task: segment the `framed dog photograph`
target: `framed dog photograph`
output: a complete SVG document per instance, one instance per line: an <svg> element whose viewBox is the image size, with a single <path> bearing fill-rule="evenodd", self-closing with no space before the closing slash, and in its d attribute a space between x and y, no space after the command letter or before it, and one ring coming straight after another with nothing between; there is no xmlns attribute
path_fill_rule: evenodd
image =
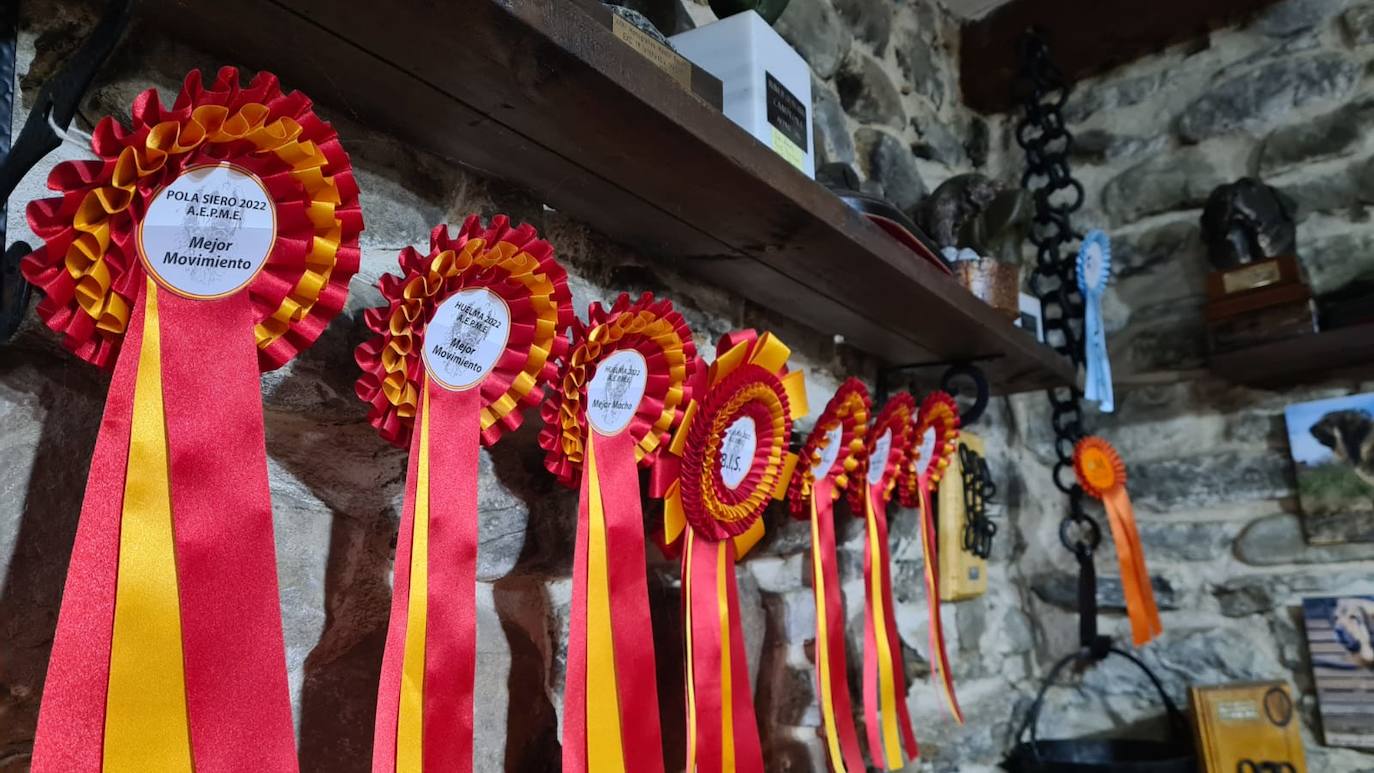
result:
<svg viewBox="0 0 1374 773"><path fill-rule="evenodd" d="M1306 536L1309 542L1315 544L1374 541L1374 394L1370 393L1294 404L1284 409Z"/></svg>
<svg viewBox="0 0 1374 773"><path fill-rule="evenodd" d="M1325 743L1329 746L1374 748L1374 596L1360 596L1303 598L1303 612Z"/></svg>

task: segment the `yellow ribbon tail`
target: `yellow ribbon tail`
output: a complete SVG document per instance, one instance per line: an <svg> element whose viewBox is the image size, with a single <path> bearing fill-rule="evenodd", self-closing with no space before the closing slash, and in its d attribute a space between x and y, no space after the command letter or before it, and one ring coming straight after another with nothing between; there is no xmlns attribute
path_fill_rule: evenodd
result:
<svg viewBox="0 0 1374 773"><path fill-rule="evenodd" d="M864 496L870 554L873 558L868 579L873 609L874 636L878 658L879 691L884 758L890 769L900 769L903 754L897 716L897 699L894 673L892 667L892 653L888 641L883 577L887 569L880 557L884 554L879 543L876 517L871 496Z"/></svg>
<svg viewBox="0 0 1374 773"><path fill-rule="evenodd" d="M191 773L192 768L170 492L170 481L163 398L156 285L149 278L146 289L145 314L134 394L131 435L122 511L102 763L105 773L139 773L150 770Z"/></svg>
<svg viewBox="0 0 1374 773"><path fill-rule="evenodd" d="M729 559L726 540L715 544L717 555L716 592L721 647L720 669L721 711L721 770L725 773L735 773L735 760L732 681L731 646L731 634L728 583L734 578L726 574L735 570Z"/></svg>
<svg viewBox="0 0 1374 773"><path fill-rule="evenodd" d="M428 578L427 569L429 524L430 436L430 383L427 375L424 379L420 425L419 457L417 462L409 588L399 707L397 720L396 773L417 773L423 769L423 697L425 665Z"/></svg>
<svg viewBox="0 0 1374 773"><path fill-rule="evenodd" d="M587 585L587 597L586 732L588 771L624 773L625 769L610 605L606 521L595 456L596 442L587 442L586 463L588 467L589 515Z"/></svg>

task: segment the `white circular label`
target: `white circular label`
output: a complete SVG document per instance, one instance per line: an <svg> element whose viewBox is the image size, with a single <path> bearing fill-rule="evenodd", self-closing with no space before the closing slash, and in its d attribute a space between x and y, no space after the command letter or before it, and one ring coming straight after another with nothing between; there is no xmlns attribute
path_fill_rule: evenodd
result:
<svg viewBox="0 0 1374 773"><path fill-rule="evenodd" d="M921 465L922 470L929 469L935 450L937 434L935 429L932 427L927 429L921 438L918 450L919 454L917 458L917 463Z"/></svg>
<svg viewBox="0 0 1374 773"><path fill-rule="evenodd" d="M721 472L722 480L728 488L735 489L743 482L754 459L757 446L757 429L752 417L745 416L737 419L726 429L721 451Z"/></svg>
<svg viewBox="0 0 1374 773"><path fill-rule="evenodd" d="M589 424L598 432L609 435L618 433L627 427L638 409L647 385L647 365L644 357L637 350L625 349L614 352L598 364L587 389L587 400L586 413Z"/></svg>
<svg viewBox="0 0 1374 773"><path fill-rule="evenodd" d="M457 292L441 303L426 327L422 352L428 375L441 386L450 390L461 391L476 385L488 374L506 348L510 330L510 311L504 300L486 288L475 288Z"/></svg>
<svg viewBox="0 0 1374 773"><path fill-rule="evenodd" d="M869 466L867 474L868 482L875 486L881 484L887 467L891 449L892 437L892 432L889 428L882 434L875 443L869 458Z"/></svg>
<svg viewBox="0 0 1374 773"><path fill-rule="evenodd" d="M812 467L813 478L820 479L826 477L839 457L840 447L843 437L843 425L837 425L826 433L826 444L821 450L820 460Z"/></svg>
<svg viewBox="0 0 1374 773"><path fill-rule="evenodd" d="M137 231L136 245L146 268L163 287L186 297L208 299L227 296L241 290L255 278L272 251L276 238L276 214L274 204L260 178L245 170L224 163L189 168L154 196Z"/></svg>
<svg viewBox="0 0 1374 773"><path fill-rule="evenodd" d="M1102 273L1103 257L1101 245L1095 241L1088 244L1084 249L1084 278L1087 285L1092 288L1098 287L1103 281Z"/></svg>

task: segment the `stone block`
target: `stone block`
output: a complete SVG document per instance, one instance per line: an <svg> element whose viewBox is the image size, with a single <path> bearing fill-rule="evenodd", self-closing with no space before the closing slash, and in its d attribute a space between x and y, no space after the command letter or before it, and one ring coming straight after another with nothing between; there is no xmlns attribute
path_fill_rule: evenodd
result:
<svg viewBox="0 0 1374 773"><path fill-rule="evenodd" d="M1356 4L1346 10L1342 15L1341 20L1345 31L1352 43L1358 46L1367 45L1374 42L1374 3L1365 2Z"/></svg>
<svg viewBox="0 0 1374 773"><path fill-rule="evenodd" d="M886 49L891 34L895 5L889 0L835 0L835 9L856 37L870 45L878 56L882 56Z"/></svg>
<svg viewBox="0 0 1374 773"><path fill-rule="evenodd" d="M1274 566L1288 564L1326 564L1342 562L1374 560L1374 543L1341 543L1325 545L1311 545L1306 541L1299 515L1280 513L1265 516L1251 521L1240 534L1234 544L1234 555L1245 563L1260 566Z"/></svg>
<svg viewBox="0 0 1374 773"><path fill-rule="evenodd" d="M1171 151L1163 151L1121 172L1102 188L1102 207L1115 223L1127 223L1152 215L1171 211L1201 208L1212 190L1231 179L1230 169L1218 167L1221 161L1208 148L1189 147Z"/></svg>
<svg viewBox="0 0 1374 773"><path fill-rule="evenodd" d="M1043 601L1065 610L1078 611L1078 588L1076 575L1051 572L1035 576L1031 582L1031 590ZM1106 573L1115 561L1113 549L1105 541L1097 554L1097 565L1098 577L1096 597L1099 612L1125 612L1124 592L1119 576ZM1175 591L1171 582L1160 575L1152 574L1151 581L1158 608L1162 610L1179 609Z"/></svg>
<svg viewBox="0 0 1374 773"><path fill-rule="evenodd" d="M1320 101L1344 99L1353 91L1363 71L1362 63L1338 52L1325 52L1307 56L1272 60L1215 84L1181 113L1176 124L1178 133L1185 141L1194 142L1239 130L1250 130L1281 121L1290 111Z"/></svg>
<svg viewBox="0 0 1374 773"><path fill-rule="evenodd" d="M886 199L902 211L911 214L926 194L927 190L916 166L914 153L900 139L886 132L867 128L856 131L857 146L866 176L879 182L883 187Z"/></svg>
<svg viewBox="0 0 1374 773"><path fill-rule="evenodd" d="M1340 156L1358 149L1365 135L1365 130L1374 114L1374 100L1360 99L1307 121L1298 122L1277 128L1264 139L1259 152L1260 175L1267 177L1289 168L1325 158Z"/></svg>
<svg viewBox="0 0 1374 773"><path fill-rule="evenodd" d="M882 125L897 129L904 128L906 121L900 93L880 62L865 54L856 52L848 58L836 76L836 89L845 112L861 123Z"/></svg>
<svg viewBox="0 0 1374 773"><path fill-rule="evenodd" d="M909 84L914 92L925 97L938 108L943 105L946 92L944 78L944 71L948 57L916 30L911 30L902 36L902 42L895 49L898 66L905 83Z"/></svg>
<svg viewBox="0 0 1374 773"><path fill-rule="evenodd" d="M847 118L840 103L838 95L820 80L812 77L813 112L813 134L817 158L817 168L826 163L841 163L854 164L856 159L854 143L847 124Z"/></svg>
<svg viewBox="0 0 1374 773"><path fill-rule="evenodd" d="M1329 220L1312 219L1302 224L1299 230L1299 256L1315 294L1320 295L1338 290L1356 278L1374 276L1374 228L1361 227L1337 232Z"/></svg>
<svg viewBox="0 0 1374 773"><path fill-rule="evenodd" d="M783 13L774 24L774 28L784 40L794 48L811 67L815 75L823 79L829 79L833 77L850 49L852 42L852 35L826 0L791 0Z"/></svg>

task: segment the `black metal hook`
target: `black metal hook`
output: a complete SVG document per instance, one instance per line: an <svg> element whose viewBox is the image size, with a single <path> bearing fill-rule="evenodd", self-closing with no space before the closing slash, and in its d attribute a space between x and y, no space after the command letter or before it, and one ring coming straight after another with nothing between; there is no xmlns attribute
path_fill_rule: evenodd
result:
<svg viewBox="0 0 1374 773"><path fill-rule="evenodd" d="M0 242L6 246L0 268L0 342L8 340L18 328L27 307L32 289L19 272L19 262L32 248L22 241L9 244L5 232L5 205L22 178L63 141L64 134L74 118L81 99L98 70L117 44L131 17L133 0L107 0L102 16L90 34L56 74L43 85L19 135L11 148L9 131L13 110L15 74L15 40L17 36L17 3L7 3L0 21L0 98L0 171Z"/></svg>

